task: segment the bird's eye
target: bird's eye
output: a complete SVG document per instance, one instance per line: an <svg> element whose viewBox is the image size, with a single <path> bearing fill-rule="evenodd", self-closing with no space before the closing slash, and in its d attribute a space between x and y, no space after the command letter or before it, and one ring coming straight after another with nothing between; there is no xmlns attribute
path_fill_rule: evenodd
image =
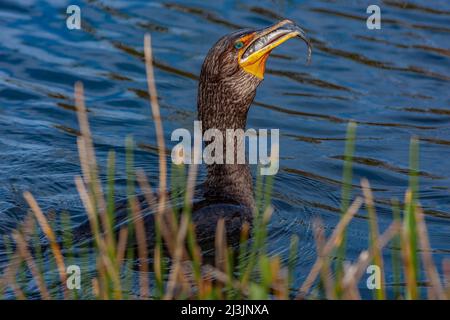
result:
<svg viewBox="0 0 450 320"><path fill-rule="evenodd" d="M237 49L241 49L244 45L242 41L237 41L234 45L235 48Z"/></svg>

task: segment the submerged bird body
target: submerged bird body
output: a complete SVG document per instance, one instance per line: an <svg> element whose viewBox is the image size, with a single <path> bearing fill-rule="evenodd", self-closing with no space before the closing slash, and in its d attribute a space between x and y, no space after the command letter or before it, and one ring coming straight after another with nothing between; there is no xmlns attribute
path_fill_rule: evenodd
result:
<svg viewBox="0 0 450 320"><path fill-rule="evenodd" d="M308 44L309 57L311 53L310 43L306 38L303 30L289 20L284 20L268 28L260 30L244 30L235 32L222 37L209 51L202 66L198 89L198 118L201 122L203 133L209 129L217 129L225 137L227 129L240 129L245 130L248 112L256 94L257 88L263 79L266 61L271 51L280 44L293 37L298 36ZM192 217L195 226L197 239L202 249L213 249L217 224L220 219L224 220L229 244L233 245L238 243L242 226L246 223L251 225L253 213L255 207L252 178L248 164L238 164L235 160L234 164L213 163L207 166L207 177L202 189L203 199L194 203ZM154 220L153 215L146 215L145 222L149 247L154 240ZM126 207L122 207L116 221L126 223ZM88 226L80 229L80 234L88 234ZM223 154L226 154L226 144L224 144ZM233 154L236 160L236 146ZM141 208L147 207L144 203Z"/></svg>

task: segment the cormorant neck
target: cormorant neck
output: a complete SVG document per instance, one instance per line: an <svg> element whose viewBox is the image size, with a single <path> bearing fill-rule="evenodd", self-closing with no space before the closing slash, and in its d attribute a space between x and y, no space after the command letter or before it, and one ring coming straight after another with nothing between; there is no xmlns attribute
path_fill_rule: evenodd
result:
<svg viewBox="0 0 450 320"><path fill-rule="evenodd" d="M247 119L247 114L255 95L256 91L244 96L233 96L223 83L217 82L200 81L198 96L198 113L199 119L202 123L203 134L207 129L216 129L220 130L224 139L223 153L225 162L226 146L226 129L241 129L245 131ZM205 188L204 197L209 200L232 202L245 205L253 209L254 207L253 184L250 170L248 164L238 164L212 164L207 166L208 173L205 183ZM234 150L236 159L237 147L235 146Z"/></svg>

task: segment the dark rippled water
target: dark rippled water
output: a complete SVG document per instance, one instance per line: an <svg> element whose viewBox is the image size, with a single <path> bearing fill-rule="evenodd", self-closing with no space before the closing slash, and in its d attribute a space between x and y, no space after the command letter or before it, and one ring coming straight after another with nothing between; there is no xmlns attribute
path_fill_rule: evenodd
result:
<svg viewBox="0 0 450 320"><path fill-rule="evenodd" d="M196 93L199 70L206 53L219 37L238 28L267 26L282 18L290 18L304 27L314 44L312 64L305 66L306 49L300 41L294 41L277 49L268 62L265 82L260 87L254 104L249 114L248 126L254 128L280 128L280 171L276 178L274 193L275 214L271 224L270 247L273 252L286 253L292 234L301 238L296 286L302 281L315 258L315 248L311 227L313 217L321 217L328 231L333 229L339 218L340 194L346 124L350 119L358 122L354 174L354 195L361 193L358 181L366 176L374 187L381 230L385 229L392 219L389 203L392 198L403 199L408 182L407 174L409 141L412 136L420 137L420 200L425 209L434 259L441 271L441 262L450 253L450 40L450 3L443 1L274 1L80 1L83 30L68 30L65 25L67 1L0 0L0 233L6 233L27 210L20 195L25 190L31 191L45 210L68 210L79 223L86 219L72 179L80 172L76 143L78 127L73 104L73 85L78 79L84 82L90 120L97 145L100 163L105 164L107 152L114 148L118 156L117 186L124 192L124 138L131 134L137 143L136 166L144 168L155 182L158 169L155 151L155 136L146 95L145 70L141 58L143 34L152 33L156 67L156 74L166 138L178 127L191 127L196 115ZM367 247L367 221L363 212L350 224L348 249L350 260ZM372 3L380 5L382 12L382 30L366 29L366 7ZM388 272L387 283L394 287L392 275ZM384 251L389 265L390 248Z"/></svg>

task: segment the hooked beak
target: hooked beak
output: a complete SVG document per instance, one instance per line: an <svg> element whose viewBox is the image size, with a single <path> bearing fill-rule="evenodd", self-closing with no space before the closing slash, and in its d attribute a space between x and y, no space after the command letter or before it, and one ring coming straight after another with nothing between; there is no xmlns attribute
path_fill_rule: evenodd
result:
<svg viewBox="0 0 450 320"><path fill-rule="evenodd" d="M289 20L284 20L268 28L257 31L252 34L253 38L242 48L239 54L239 64L244 70L260 79L264 79L265 63L273 49L277 47L289 39L297 36L303 40L308 46L308 54L307 61L309 64L311 58L312 48L310 41L307 38L303 29Z"/></svg>

